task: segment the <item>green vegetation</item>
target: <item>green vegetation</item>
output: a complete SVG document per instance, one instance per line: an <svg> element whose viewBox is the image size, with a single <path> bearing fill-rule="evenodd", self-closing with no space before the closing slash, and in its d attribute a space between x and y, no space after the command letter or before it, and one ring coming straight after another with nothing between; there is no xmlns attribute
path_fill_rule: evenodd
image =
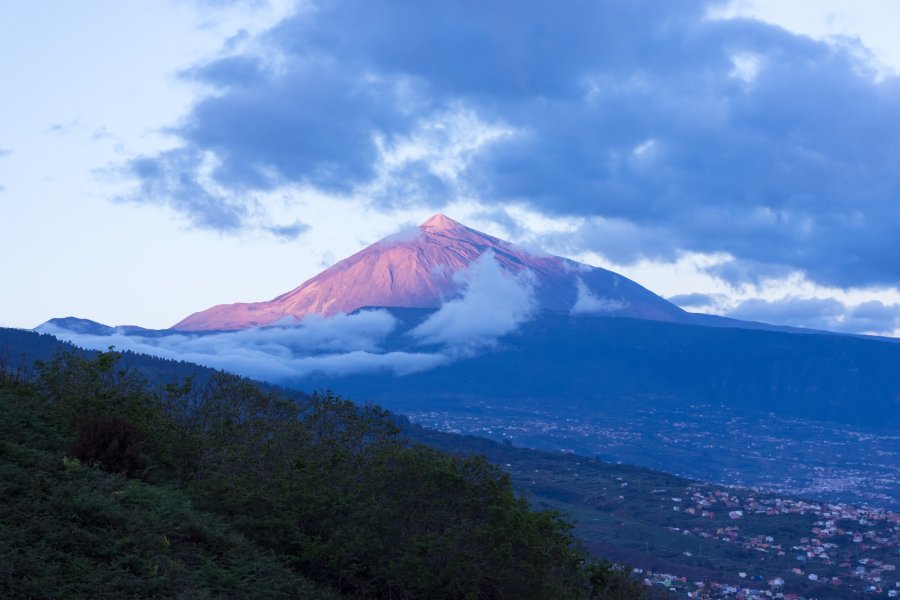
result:
<svg viewBox="0 0 900 600"><path fill-rule="evenodd" d="M59 426L60 418L74 408L70 403L56 401L51 405L36 386L0 381L0 495L4 500L0 505L0 598L122 598L126 597L219 598L330 598L336 595L292 570L285 559L251 542L223 517L196 509L184 490L175 485L152 485L86 465L67 455L66 448L77 440L71 428ZM84 363L85 375L96 375L97 365Z"/></svg>
<svg viewBox="0 0 900 600"><path fill-rule="evenodd" d="M554 511L532 511L527 501L515 493L508 476L479 457L460 456L407 442L386 412L374 406L360 407L327 391L297 399L221 373L200 387L188 382L156 389L119 363L116 352L89 358L65 353L38 365L36 379L26 382L0 378L0 534L0 595L7 597L326 597L331 593L354 597L427 598L640 598L646 592L611 563L595 563L573 537L571 523Z"/></svg>

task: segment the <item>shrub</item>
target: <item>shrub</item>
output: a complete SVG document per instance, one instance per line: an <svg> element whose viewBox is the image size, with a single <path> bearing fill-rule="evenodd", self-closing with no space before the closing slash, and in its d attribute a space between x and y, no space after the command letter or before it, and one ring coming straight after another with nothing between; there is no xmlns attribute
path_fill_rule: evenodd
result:
<svg viewBox="0 0 900 600"><path fill-rule="evenodd" d="M141 454L146 436L135 426L122 418L114 416L101 416L91 413L78 421L76 429L77 437L70 445L68 455L85 463L95 464L107 472L133 476L145 466Z"/></svg>

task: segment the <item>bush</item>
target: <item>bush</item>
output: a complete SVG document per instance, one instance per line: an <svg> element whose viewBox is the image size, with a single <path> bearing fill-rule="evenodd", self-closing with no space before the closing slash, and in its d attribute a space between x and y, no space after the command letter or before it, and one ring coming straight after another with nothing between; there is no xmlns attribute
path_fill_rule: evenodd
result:
<svg viewBox="0 0 900 600"><path fill-rule="evenodd" d="M141 454L144 443L144 435L136 426L118 417L100 416L92 413L79 420L77 427L77 437L70 446L68 455L88 464L95 463L108 472L133 476L145 466Z"/></svg>

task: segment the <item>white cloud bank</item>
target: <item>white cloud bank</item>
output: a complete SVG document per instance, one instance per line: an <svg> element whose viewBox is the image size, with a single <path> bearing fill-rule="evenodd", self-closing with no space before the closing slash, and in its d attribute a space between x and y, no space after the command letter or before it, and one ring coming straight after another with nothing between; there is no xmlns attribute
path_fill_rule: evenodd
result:
<svg viewBox="0 0 900 600"><path fill-rule="evenodd" d="M387 311L375 310L324 318L314 314L300 322L238 331L203 334L176 333L157 336L126 333L120 330L110 335L83 334L46 325L38 329L43 333L50 333L61 339L89 349L105 349L109 347L171 359L182 360L243 375L276 382L300 379L316 374L340 376L344 375L386 372L402 375L432 368L448 360L444 355L428 353L382 352L381 343L397 327L396 319Z"/></svg>
<svg viewBox="0 0 900 600"><path fill-rule="evenodd" d="M358 374L388 373L400 376L437 367L495 344L498 337L511 332L534 313L533 282L528 275L515 276L504 271L489 251L458 274L464 285L463 295L447 302L424 322L409 333L421 343L438 345L434 351L385 351L384 344L399 323L387 310L368 310L325 318L311 314L298 323L287 318L273 326L229 332L141 334L118 330L108 335L82 333L46 324L37 329L84 348L105 350L110 347L169 359L182 360L272 382L298 381L314 375L339 376Z"/></svg>

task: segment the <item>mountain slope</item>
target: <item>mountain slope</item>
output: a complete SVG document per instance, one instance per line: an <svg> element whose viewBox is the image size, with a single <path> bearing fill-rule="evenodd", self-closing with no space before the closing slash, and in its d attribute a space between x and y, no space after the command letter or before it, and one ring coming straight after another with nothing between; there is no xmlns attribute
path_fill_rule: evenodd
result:
<svg viewBox="0 0 900 600"><path fill-rule="evenodd" d="M650 398L653 405L704 403L793 417L885 429L900 427L900 345L879 340L837 335L798 335L783 332L704 326L617 317L547 313L520 325L516 331L502 337L494 350L400 377L381 373L347 375L337 380L334 375L309 376L294 384L309 386L335 386L338 380L342 391L401 410L444 402L454 404L465 398L480 398L493 403L504 401L521 405L530 402L543 406L564 406L574 411L601 403L619 404L625 399ZM390 309L402 326L383 343L385 351L416 351L420 342L404 332L428 318L430 310Z"/></svg>
<svg viewBox="0 0 900 600"><path fill-rule="evenodd" d="M539 309L568 312L577 306L600 313L668 321L688 320L687 313L634 282L615 273L551 255L536 255L502 240L469 228L439 213L426 221L416 230L388 237L339 262L295 289L267 302L220 305L191 315L171 328L180 331L234 330L271 324L285 318L301 319L308 314L333 315L340 312L348 313L365 306L421 308L438 308L443 301L459 294L462 284L458 274L487 252L491 252L499 265L508 273L533 277L535 299Z"/></svg>

